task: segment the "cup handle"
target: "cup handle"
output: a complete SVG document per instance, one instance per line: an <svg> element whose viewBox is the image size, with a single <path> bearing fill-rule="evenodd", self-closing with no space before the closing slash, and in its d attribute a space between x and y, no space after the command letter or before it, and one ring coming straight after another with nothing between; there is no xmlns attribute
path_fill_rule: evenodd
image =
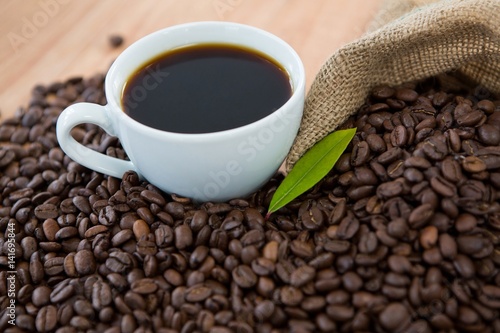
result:
<svg viewBox="0 0 500 333"><path fill-rule="evenodd" d="M125 172L131 170L138 172L132 162L123 160L105 155L89 148L81 144L74 139L71 134L71 130L75 127L81 124L88 123L94 124L100 127L110 135L115 136L113 125L106 112L107 105L103 106L91 103L77 103L68 107L62 112L58 118L56 128L57 138L61 148L71 159L84 166L91 169L117 178L121 178Z"/></svg>

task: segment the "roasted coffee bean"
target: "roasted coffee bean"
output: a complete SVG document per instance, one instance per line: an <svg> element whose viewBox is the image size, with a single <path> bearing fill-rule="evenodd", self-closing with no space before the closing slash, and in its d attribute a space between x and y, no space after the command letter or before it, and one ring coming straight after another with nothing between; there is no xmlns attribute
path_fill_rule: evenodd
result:
<svg viewBox="0 0 500 333"><path fill-rule="evenodd" d="M473 277L475 273L475 269L473 261L468 257L464 255L460 254L458 254L455 258L454 262L453 263L456 270L461 276L467 279Z"/></svg>
<svg viewBox="0 0 500 333"><path fill-rule="evenodd" d="M245 265L239 265L233 270L232 275L233 278L236 284L242 288L249 288L253 286L257 283L257 277L256 275L249 266Z"/></svg>
<svg viewBox="0 0 500 333"><path fill-rule="evenodd" d="M137 219L134 223L132 229L134 235L137 241L138 241L143 237L147 236L150 232L150 230L149 226L145 220L141 219Z"/></svg>
<svg viewBox="0 0 500 333"><path fill-rule="evenodd" d="M347 305L331 305L327 306L326 311L327 315L333 320L337 322L344 322L349 320L353 318L354 314L354 308L346 306Z"/></svg>
<svg viewBox="0 0 500 333"><path fill-rule="evenodd" d="M329 241L324 244L324 249L335 254L345 253L346 252L350 249L350 245L349 241L343 240L331 240L333 241Z"/></svg>
<svg viewBox="0 0 500 333"><path fill-rule="evenodd" d="M464 127L473 127L482 123L486 120L486 118L483 112L479 110L470 110L470 106L468 111L463 111L463 113L457 115L456 112L458 108L465 104L463 104L456 107L455 112L455 118L458 125Z"/></svg>
<svg viewBox="0 0 500 333"><path fill-rule="evenodd" d="M437 243L438 239L438 229L434 226L431 225L424 228L420 233L419 239L421 246L425 249L430 249L434 247Z"/></svg>
<svg viewBox="0 0 500 333"><path fill-rule="evenodd" d="M472 173L478 173L486 170L486 165L484 161L479 158L475 156L466 156L462 161L462 168L466 171Z"/></svg>
<svg viewBox="0 0 500 333"><path fill-rule="evenodd" d="M366 141L369 147L370 151L374 152L375 153L383 153L387 148L385 141L379 136L379 135L371 133L373 134L369 134L366 138Z"/></svg>
<svg viewBox="0 0 500 333"><path fill-rule="evenodd" d="M395 98L399 99L406 102L411 102L409 103L416 101L419 95L415 90L408 88L397 88L395 94Z"/></svg>
<svg viewBox="0 0 500 333"><path fill-rule="evenodd" d="M316 273L314 268L310 266L306 265L303 265L294 270L290 275L290 284L295 287L300 287L306 284L314 279Z"/></svg>
<svg viewBox="0 0 500 333"><path fill-rule="evenodd" d="M65 280L61 282L60 282L53 290L50 295L50 301L53 303L59 303L63 302L73 295L75 291L73 285L69 284L69 280Z"/></svg>
<svg viewBox="0 0 500 333"><path fill-rule="evenodd" d="M500 143L500 134L498 130L498 128L493 125L489 124L484 124L477 129L477 134L478 140L482 143L486 145L493 146L498 146Z"/></svg>
<svg viewBox="0 0 500 333"><path fill-rule="evenodd" d="M110 253L108 259L107 257L106 262L105 264L107 268L113 272L120 273L124 272L131 268L131 267L133 263L131 256L127 253L119 250L118 251L112 252Z"/></svg>
<svg viewBox="0 0 500 333"><path fill-rule="evenodd" d="M441 160L445 158L449 151L447 145L445 137L441 135L442 136L432 136L428 138L423 141L422 149L424 153L428 157L433 160Z"/></svg>
<svg viewBox="0 0 500 333"><path fill-rule="evenodd" d="M454 259L457 254L457 244L454 238L448 234L444 233L439 236L439 245L440 251L443 257L446 258L450 259Z"/></svg>
<svg viewBox="0 0 500 333"><path fill-rule="evenodd" d="M351 157L351 164L354 166L360 166L364 164L368 161L370 154L370 149L368 143L365 141L361 141L356 145L354 146L353 151Z"/></svg>
<svg viewBox="0 0 500 333"><path fill-rule="evenodd" d="M46 286L42 285L34 289L32 295L32 302L35 306L40 307L47 305L50 301L50 295L52 291L48 286Z"/></svg>
<svg viewBox="0 0 500 333"><path fill-rule="evenodd" d="M329 223L332 224L338 224L345 216L347 212L347 208L346 199L342 198L336 204L329 217Z"/></svg>
<svg viewBox="0 0 500 333"><path fill-rule="evenodd" d="M317 206L313 207L309 210L305 211L304 212L301 216L302 223L305 228L309 230L315 230L319 229L322 225L324 220L324 216L322 212Z"/></svg>
<svg viewBox="0 0 500 333"><path fill-rule="evenodd" d="M398 303L390 303L379 315L380 324L389 332L396 332L405 329L410 323L411 318L410 314L406 308L402 304Z"/></svg>
<svg viewBox="0 0 500 333"><path fill-rule="evenodd" d="M186 292L185 297L186 301L191 302L202 302L206 299L211 296L212 292L213 291L209 288L205 286L201 285L196 285L187 289Z"/></svg>
<svg viewBox="0 0 500 333"><path fill-rule="evenodd" d="M446 159L442 161L441 166L441 172L444 178L449 181L455 184L462 182L464 178L460 165L456 160L452 159Z"/></svg>
<svg viewBox="0 0 500 333"><path fill-rule="evenodd" d="M390 137L392 146L399 147L401 147L407 144L409 135L407 130L405 126L401 125L397 126L396 126L392 132Z"/></svg>
<svg viewBox="0 0 500 333"><path fill-rule="evenodd" d="M135 281L131 284L131 290L136 293L141 294L153 294L158 288L158 286L153 279L144 278L139 280Z"/></svg>
<svg viewBox="0 0 500 333"><path fill-rule="evenodd" d="M44 263L44 268L45 274L46 274L50 276L54 276L59 274L63 272L64 268L63 264L64 262L64 257L52 257L54 258L47 259Z"/></svg>
<svg viewBox="0 0 500 333"><path fill-rule="evenodd" d="M377 161L382 164L385 165L393 162L400 158L402 153L403 153L402 149L398 147L392 147L385 152L381 154L377 157Z"/></svg>
<svg viewBox="0 0 500 333"><path fill-rule="evenodd" d="M417 228L422 226L426 224L432 216L434 214L434 210L432 205L427 203L424 203L413 210L408 218L408 221L413 228Z"/></svg>
<svg viewBox="0 0 500 333"><path fill-rule="evenodd" d="M303 293L300 289L290 286L285 286L280 289L280 298L281 302L287 306L298 306L302 301L304 297Z"/></svg>
<svg viewBox="0 0 500 333"><path fill-rule="evenodd" d="M338 227L336 232L336 236L340 239L349 239L353 237L357 232L360 224L358 219L354 216L348 215L342 219Z"/></svg>
<svg viewBox="0 0 500 333"><path fill-rule="evenodd" d="M389 182L383 183L378 186L376 192L378 197L382 199L384 199L396 197L402 195L405 191L405 186L403 182L397 181L391 181Z"/></svg>
<svg viewBox="0 0 500 333"><path fill-rule="evenodd" d="M275 263L278 259L278 251L279 245L277 241L273 240L267 243L263 248L263 257Z"/></svg>
<svg viewBox="0 0 500 333"><path fill-rule="evenodd" d="M260 276L269 275L273 273L275 269L275 266L273 262L268 259L262 257L260 258L256 258L256 259L252 261L251 265L252 269L256 274Z"/></svg>
<svg viewBox="0 0 500 333"><path fill-rule="evenodd" d="M180 250L184 249L192 245L193 243L193 239L192 232L188 225L184 224L175 228L174 232L175 234L175 246Z"/></svg>
<svg viewBox="0 0 500 333"><path fill-rule="evenodd" d="M92 304L95 310L100 310L104 307L108 306L112 301L112 293L111 289L107 283L101 280L98 280L93 283L92 288Z"/></svg>
<svg viewBox="0 0 500 333"><path fill-rule="evenodd" d="M456 243L459 251L468 255L473 255L479 252L488 247L491 242L487 239L480 236L472 235L459 235L456 239Z"/></svg>
<svg viewBox="0 0 500 333"><path fill-rule="evenodd" d="M48 332L53 331L57 324L57 308L52 305L48 305L41 308L38 312L36 316L35 326L38 332Z"/></svg>
<svg viewBox="0 0 500 333"><path fill-rule="evenodd" d="M56 218L59 216L58 211L56 206L52 204L44 204L36 206L34 212L36 217L40 219L43 219Z"/></svg>
<svg viewBox="0 0 500 333"><path fill-rule="evenodd" d="M372 89L371 94L374 98L381 100L384 100L390 98L394 95L395 91L395 89L391 87L384 85L380 86L378 86Z"/></svg>

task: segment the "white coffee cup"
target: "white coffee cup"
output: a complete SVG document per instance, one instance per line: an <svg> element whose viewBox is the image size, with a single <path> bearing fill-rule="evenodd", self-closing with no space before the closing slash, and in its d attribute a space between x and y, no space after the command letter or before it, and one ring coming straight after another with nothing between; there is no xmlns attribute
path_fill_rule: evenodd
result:
<svg viewBox="0 0 500 333"><path fill-rule="evenodd" d="M105 92L108 104L103 106L90 103L78 103L70 106L63 111L57 122L57 137L61 147L69 157L83 166L120 179L125 171L135 170L140 176L164 191L191 198L197 201L223 201L248 195L268 181L281 165L291 146L298 130L302 116L305 93L305 72L301 60L292 47L279 38L265 31L250 26L227 22L198 22L173 26L153 33L142 38L123 51L113 63L105 78ZM163 131L146 126L129 117L123 110L121 105L122 93L125 83L140 66L160 54L177 47L193 44L214 42L240 45L260 51L275 59L288 72L293 90L292 95L282 107L262 119L237 128L212 133L188 134ZM71 129L83 123L97 124L110 135L118 137L130 161L122 160L102 154L82 145L71 136Z"/></svg>

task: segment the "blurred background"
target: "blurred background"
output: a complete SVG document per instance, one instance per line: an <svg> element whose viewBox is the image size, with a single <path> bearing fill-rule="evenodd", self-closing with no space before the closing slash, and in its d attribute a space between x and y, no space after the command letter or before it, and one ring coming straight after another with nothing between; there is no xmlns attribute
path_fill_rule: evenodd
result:
<svg viewBox="0 0 500 333"><path fill-rule="evenodd" d="M87 77L99 73L105 73L113 60L125 48L138 39L152 32L176 24L206 20L229 21L247 24L267 30L288 42L298 53L304 62L308 87L327 58L340 47L360 37L381 5L382 0L184 0L100 0L77 1L73 0L0 0L0 120L12 115L19 106L26 106L32 88L37 84L45 85L77 76ZM123 43L117 46L112 44L110 39L113 35L123 37Z"/></svg>

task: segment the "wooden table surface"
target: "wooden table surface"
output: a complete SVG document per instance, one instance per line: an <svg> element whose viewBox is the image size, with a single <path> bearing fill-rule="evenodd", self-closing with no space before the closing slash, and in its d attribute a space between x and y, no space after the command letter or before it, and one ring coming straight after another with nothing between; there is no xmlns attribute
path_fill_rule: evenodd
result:
<svg viewBox="0 0 500 333"><path fill-rule="evenodd" d="M124 48L143 36L168 26L187 22L208 20L231 21L252 25L266 30L282 38L294 47L304 62L308 87L321 66L329 56L341 46L360 37L379 8L383 0L181 0L81 0L0 0L0 119L4 119L13 114L18 107L26 106L32 87L38 84L48 84L75 76L90 76L97 73L105 73L112 61ZM124 44L116 49L110 46L109 37L115 33L124 37Z"/></svg>

